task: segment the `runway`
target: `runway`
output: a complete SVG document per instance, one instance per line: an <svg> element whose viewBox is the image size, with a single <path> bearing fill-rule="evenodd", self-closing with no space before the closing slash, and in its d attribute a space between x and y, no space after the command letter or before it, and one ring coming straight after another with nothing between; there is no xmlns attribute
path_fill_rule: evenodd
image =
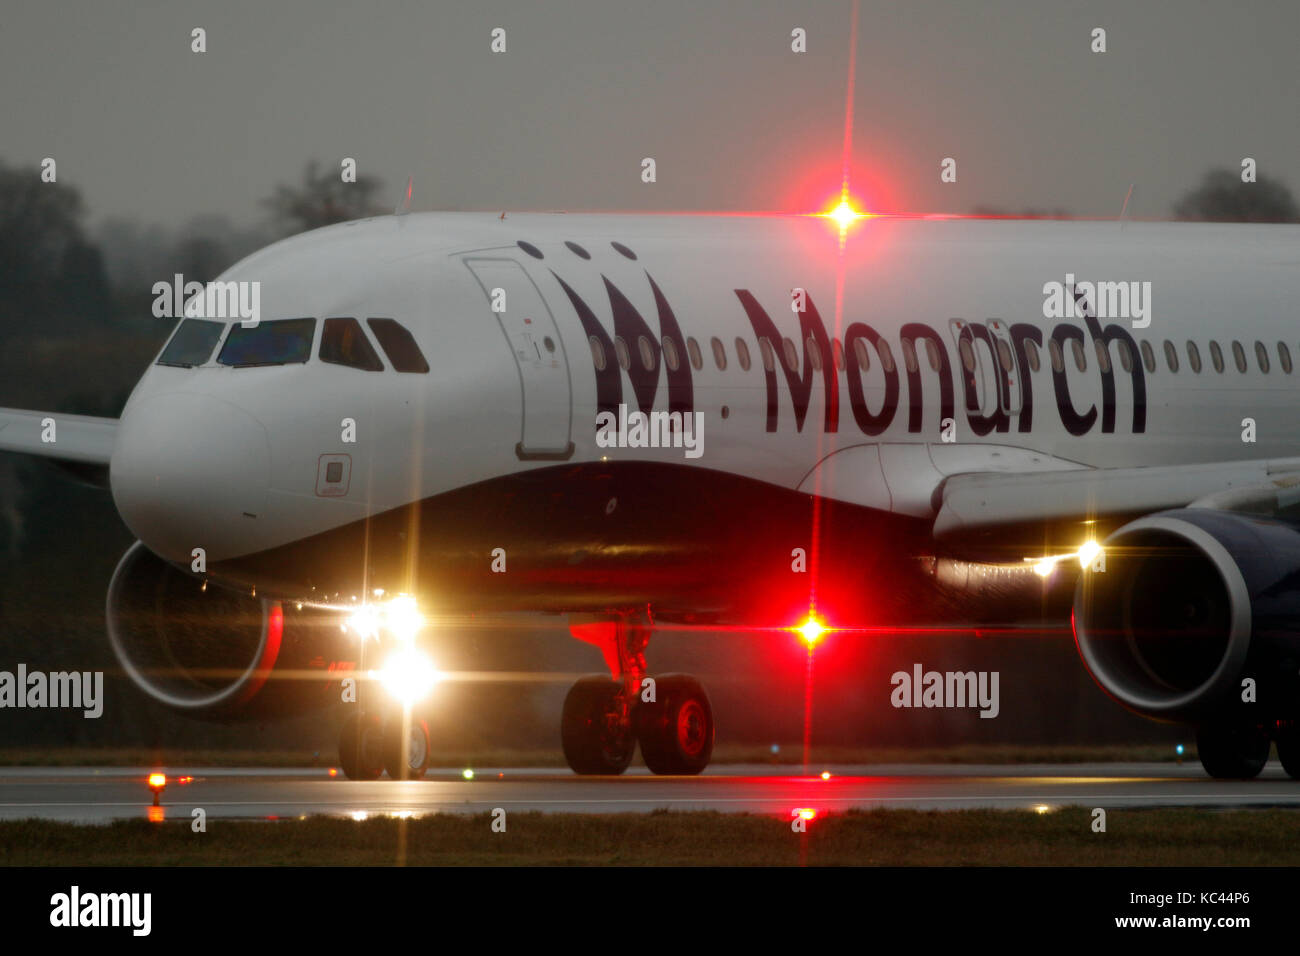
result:
<svg viewBox="0 0 1300 956"><path fill-rule="evenodd" d="M788 814L793 807L810 807L826 813L856 808L907 808L924 810L1057 808L1072 805L1114 808L1183 806L1213 808L1300 807L1300 787L1274 762L1254 781L1211 780L1195 762L1027 765L891 765L814 767L815 773L829 772L829 779L800 775L801 768L723 765L694 778L655 777L640 767L614 778L581 777L557 768L477 768L471 780L450 769L433 770L421 781L354 782L331 776L328 769L166 768L168 784L157 809L144 779L153 768L0 768L0 819L34 818L100 824L117 819L189 820L193 808L202 807L209 818L283 820L318 814L353 817L442 813L482 813L494 810L595 813L644 812L660 809Z"/></svg>

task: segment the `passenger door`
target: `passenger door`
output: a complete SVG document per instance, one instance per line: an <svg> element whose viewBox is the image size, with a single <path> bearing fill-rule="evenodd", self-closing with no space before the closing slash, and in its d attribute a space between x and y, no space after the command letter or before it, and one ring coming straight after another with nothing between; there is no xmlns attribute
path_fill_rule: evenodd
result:
<svg viewBox="0 0 1300 956"><path fill-rule="evenodd" d="M518 263L507 258L466 258L465 262L484 290L490 315L494 315L515 359L520 379L523 414L520 440L515 450L520 459L567 459L575 449L570 439L571 419L571 384L566 354L553 317L536 286Z"/></svg>

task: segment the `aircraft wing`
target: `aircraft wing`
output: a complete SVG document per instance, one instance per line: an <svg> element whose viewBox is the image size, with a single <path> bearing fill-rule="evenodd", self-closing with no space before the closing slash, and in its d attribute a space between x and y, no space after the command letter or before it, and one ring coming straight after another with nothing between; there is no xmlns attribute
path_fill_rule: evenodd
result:
<svg viewBox="0 0 1300 956"><path fill-rule="evenodd" d="M116 419L4 408L0 408L0 450L28 454L78 466L109 466L118 423Z"/></svg>
<svg viewBox="0 0 1300 956"><path fill-rule="evenodd" d="M936 538L949 538L996 527L1073 518L1102 518L1191 506L1276 514L1293 509L1300 500L1300 458L1129 468L1084 468L1071 470L959 474L947 476L937 490L938 508L933 531Z"/></svg>

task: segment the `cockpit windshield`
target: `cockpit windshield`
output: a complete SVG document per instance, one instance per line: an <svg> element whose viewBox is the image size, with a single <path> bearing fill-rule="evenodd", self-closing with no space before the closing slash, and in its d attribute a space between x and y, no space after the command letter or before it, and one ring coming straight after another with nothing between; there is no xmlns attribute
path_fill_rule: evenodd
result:
<svg viewBox="0 0 1300 956"><path fill-rule="evenodd" d="M263 321L252 327L246 328L237 323L233 325L218 358L219 364L235 367L244 367L306 363L310 356L316 320L311 318Z"/></svg>
<svg viewBox="0 0 1300 956"><path fill-rule="evenodd" d="M207 363L225 327L225 323L194 319L184 319L179 325L157 361L159 365L188 368Z"/></svg>

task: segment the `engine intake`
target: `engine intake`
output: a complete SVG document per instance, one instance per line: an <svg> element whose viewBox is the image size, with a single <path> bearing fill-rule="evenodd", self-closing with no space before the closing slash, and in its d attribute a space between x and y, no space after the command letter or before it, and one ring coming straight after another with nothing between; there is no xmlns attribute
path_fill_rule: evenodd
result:
<svg viewBox="0 0 1300 956"><path fill-rule="evenodd" d="M1157 719L1193 721L1241 704L1241 678L1252 675L1258 682L1258 717L1265 720L1289 715L1296 700L1295 669L1300 656L1295 625L1300 618L1300 529L1277 519L1205 509L1180 509L1141 518L1119 529L1105 541L1105 571L1085 571L1076 588L1073 617L1076 644L1088 671L1105 690L1132 710Z"/></svg>
<svg viewBox="0 0 1300 956"><path fill-rule="evenodd" d="M152 698L175 709L206 717L257 716L308 709L338 700L327 692L331 685L354 668L354 656L335 621L312 612L285 611L279 603L211 585L170 565L137 542L122 557L110 583L106 605L108 637L117 658L133 682Z"/></svg>

